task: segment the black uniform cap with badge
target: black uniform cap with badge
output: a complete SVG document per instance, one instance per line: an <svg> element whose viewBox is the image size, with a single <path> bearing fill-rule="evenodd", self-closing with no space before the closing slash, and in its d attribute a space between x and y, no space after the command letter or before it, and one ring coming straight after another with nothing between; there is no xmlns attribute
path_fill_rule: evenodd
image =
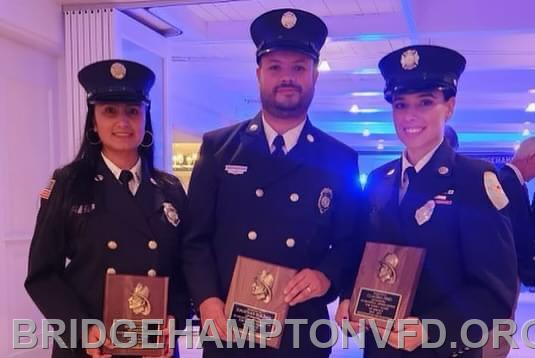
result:
<svg viewBox="0 0 535 358"><path fill-rule="evenodd" d="M149 92L155 81L155 75L153 71L147 67L139 63L131 61L119 59L112 59L93 63L85 67L79 71L78 76L79 81L86 91L88 103L93 104L97 102L143 102L150 104Z"/></svg>
<svg viewBox="0 0 535 358"><path fill-rule="evenodd" d="M327 27L323 21L317 16L313 14L299 9L284 8L272 10L261 15L255 19L251 25L250 30L251 36L257 48L256 55L258 65L262 56L267 53L278 50L288 50L301 52L313 58L316 63L319 61L319 54L320 50L324 44L328 33Z"/></svg>
<svg viewBox="0 0 535 358"><path fill-rule="evenodd" d="M448 97L456 95L458 82L460 76L464 70L466 65L466 59L458 52L448 48L431 45L416 45L402 48L392 52L381 59L378 65L385 82L384 96L387 101L392 103L393 97L398 94L419 92L428 90L439 89Z"/></svg>

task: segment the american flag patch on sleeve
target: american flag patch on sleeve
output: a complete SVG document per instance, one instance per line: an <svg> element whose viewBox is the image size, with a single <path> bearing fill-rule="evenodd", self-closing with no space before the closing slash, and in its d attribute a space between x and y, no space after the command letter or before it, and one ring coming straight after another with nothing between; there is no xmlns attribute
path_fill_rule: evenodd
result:
<svg viewBox="0 0 535 358"><path fill-rule="evenodd" d="M51 194L56 181L55 179L51 179L48 184L40 193L40 197L43 199L48 200Z"/></svg>

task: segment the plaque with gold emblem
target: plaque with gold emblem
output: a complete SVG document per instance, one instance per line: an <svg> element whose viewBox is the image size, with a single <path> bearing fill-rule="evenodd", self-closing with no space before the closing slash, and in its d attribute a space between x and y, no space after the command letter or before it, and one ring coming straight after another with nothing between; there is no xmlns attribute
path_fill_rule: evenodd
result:
<svg viewBox="0 0 535 358"><path fill-rule="evenodd" d="M283 329L289 306L284 300L283 290L292 277L296 274L297 270L241 256L238 256L234 270L225 308L227 318L234 321L241 334L247 320L254 323L254 336L257 343L261 343L261 324L265 324L263 331L267 333L264 341L267 346L274 348L279 348L282 334L272 337L268 336L277 328L268 321L278 320Z"/></svg>
<svg viewBox="0 0 535 358"><path fill-rule="evenodd" d="M103 313L103 320L109 337L113 327L115 331L115 336L118 342L127 344L135 340L136 344L129 348L115 346L111 349L103 348L104 353L108 354L130 356L162 356L164 352L163 335L147 335L145 341L149 344L144 344L143 335L156 330L163 330L163 324L153 324L150 320L160 320L164 323L167 317L168 277L157 277L113 274L107 274L106 277ZM161 343L162 348L152 348L156 343ZM129 325L122 324L121 320L129 321Z"/></svg>
<svg viewBox="0 0 535 358"><path fill-rule="evenodd" d="M414 296L418 283L425 256L425 249L416 247L402 246L381 243L367 242L365 248L354 287L350 303L350 320L355 321L362 319L375 319L378 326L384 326L389 319L405 318L409 316Z"/></svg>

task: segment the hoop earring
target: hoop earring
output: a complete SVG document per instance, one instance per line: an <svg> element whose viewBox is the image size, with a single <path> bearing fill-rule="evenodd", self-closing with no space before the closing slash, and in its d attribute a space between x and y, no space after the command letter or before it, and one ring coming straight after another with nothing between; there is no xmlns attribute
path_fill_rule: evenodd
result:
<svg viewBox="0 0 535 358"><path fill-rule="evenodd" d="M152 132L151 132L147 130L145 133L144 139L140 145L140 146L144 148L148 148L152 146L153 144L153 136ZM145 140L145 137L148 135L146 134L150 135L150 143L146 144L144 144Z"/></svg>
<svg viewBox="0 0 535 358"><path fill-rule="evenodd" d="M86 132L85 135L86 138L91 145L97 145L101 144L101 141L98 135L95 131L90 130ZM97 140L92 140L91 135L93 134L95 137L96 135Z"/></svg>

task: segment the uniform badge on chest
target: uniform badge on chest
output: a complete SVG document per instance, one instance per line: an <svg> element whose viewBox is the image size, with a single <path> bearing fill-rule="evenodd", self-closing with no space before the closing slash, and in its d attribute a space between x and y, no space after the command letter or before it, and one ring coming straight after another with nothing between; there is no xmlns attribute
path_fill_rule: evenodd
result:
<svg viewBox="0 0 535 358"><path fill-rule="evenodd" d="M324 187L320 193L320 195L318 201L318 207L321 214L323 214L330 208L332 200L333 194L333 190L327 187L325 189Z"/></svg>
<svg viewBox="0 0 535 358"><path fill-rule="evenodd" d="M417 210L416 209L415 218L417 222L420 226L429 221L432 216L434 210L436 205L434 200L429 200L429 201L425 203L422 207Z"/></svg>
<svg viewBox="0 0 535 358"><path fill-rule="evenodd" d="M163 204L163 210L165 215L167 219L173 226L177 227L180 222L180 219L177 212L175 208L171 203L165 202Z"/></svg>

